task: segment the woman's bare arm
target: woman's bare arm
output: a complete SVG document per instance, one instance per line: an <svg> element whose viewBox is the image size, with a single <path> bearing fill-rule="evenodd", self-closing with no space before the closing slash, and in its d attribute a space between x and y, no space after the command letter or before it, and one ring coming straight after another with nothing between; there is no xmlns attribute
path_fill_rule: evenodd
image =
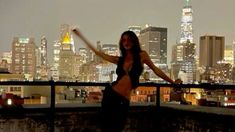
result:
<svg viewBox="0 0 235 132"><path fill-rule="evenodd" d="M144 63L148 65L154 72L156 75L169 82L170 83L174 83L174 81L170 78L160 69L155 66L151 60L149 56L146 52L147 51L142 51L141 55L141 59L142 58Z"/></svg>
<svg viewBox="0 0 235 132"><path fill-rule="evenodd" d="M97 49L93 47L91 43L83 36L79 30L80 29L75 29L77 28L71 30L85 43L88 47L89 48L97 55L106 60L112 63L117 64L118 62L118 58L119 58L118 56L114 56L108 55L102 52L97 50Z"/></svg>

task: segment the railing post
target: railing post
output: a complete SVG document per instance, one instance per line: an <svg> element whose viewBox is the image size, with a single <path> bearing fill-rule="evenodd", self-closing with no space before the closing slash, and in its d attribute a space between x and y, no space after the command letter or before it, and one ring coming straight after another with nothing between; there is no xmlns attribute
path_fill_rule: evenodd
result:
<svg viewBox="0 0 235 132"><path fill-rule="evenodd" d="M160 108L160 86L158 84L156 91L156 107L159 108Z"/></svg>
<svg viewBox="0 0 235 132"><path fill-rule="evenodd" d="M51 91L51 95L50 110L50 132L54 132L54 119L55 115L54 117L55 111L55 84L53 80L50 81Z"/></svg>

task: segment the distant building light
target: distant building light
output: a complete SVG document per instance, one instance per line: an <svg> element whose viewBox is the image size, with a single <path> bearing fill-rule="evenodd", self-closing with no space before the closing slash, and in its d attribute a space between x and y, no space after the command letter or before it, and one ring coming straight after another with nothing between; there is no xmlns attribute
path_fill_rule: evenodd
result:
<svg viewBox="0 0 235 132"><path fill-rule="evenodd" d="M29 43L29 38L19 38L19 43Z"/></svg>
<svg viewBox="0 0 235 132"><path fill-rule="evenodd" d="M12 99L7 99L7 105L12 105Z"/></svg>
<svg viewBox="0 0 235 132"><path fill-rule="evenodd" d="M139 95L139 91L136 91L136 94Z"/></svg>
<svg viewBox="0 0 235 132"><path fill-rule="evenodd" d="M224 106L235 106L235 103L224 103Z"/></svg>

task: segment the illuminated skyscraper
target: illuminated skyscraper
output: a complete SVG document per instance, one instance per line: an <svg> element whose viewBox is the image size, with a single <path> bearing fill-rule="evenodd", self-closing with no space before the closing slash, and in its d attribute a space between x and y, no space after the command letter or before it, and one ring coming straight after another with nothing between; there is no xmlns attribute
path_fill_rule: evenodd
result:
<svg viewBox="0 0 235 132"><path fill-rule="evenodd" d="M231 64L232 66L234 61L233 58L234 60L233 56L233 52L232 45L226 45L225 47L224 56L224 60L225 62Z"/></svg>
<svg viewBox="0 0 235 132"><path fill-rule="evenodd" d="M53 65L51 69L51 74L53 75L51 75L53 80L58 81L59 79L59 65L60 55L59 57L60 52L60 48L61 44L60 41L54 41L54 43L53 47L54 45L53 50Z"/></svg>
<svg viewBox="0 0 235 132"><path fill-rule="evenodd" d="M41 78L39 79L44 80L48 80L48 67L47 52L47 40L44 35L41 40L40 53L40 76Z"/></svg>
<svg viewBox="0 0 235 132"><path fill-rule="evenodd" d="M162 70L165 72L168 72L167 63L167 28L157 27L150 26L146 26L146 28L142 30L141 31L139 37L139 38L142 50L143 49L149 54L150 58L153 62L156 65ZM162 81L162 79L156 76L153 72L153 71L146 67L146 71L150 73L150 80L160 82L158 81Z"/></svg>
<svg viewBox="0 0 235 132"><path fill-rule="evenodd" d="M195 61L196 53L196 46L194 42L193 44L193 35L192 22L193 18L192 16L193 12L192 10L192 6L189 5L189 0L186 0L186 4L183 8L182 11L181 26L180 39L180 43L177 43L174 47L173 45L172 53L171 72L172 76L174 79L181 78L180 75L181 77L180 73L184 73L185 78L187 78L188 79L184 79L184 83L191 83L194 81L196 81L196 59Z"/></svg>
<svg viewBox="0 0 235 132"><path fill-rule="evenodd" d="M233 66L235 66L235 39L232 44L233 52L233 59L234 63L233 61Z"/></svg>
<svg viewBox="0 0 235 132"><path fill-rule="evenodd" d="M63 24L62 26L61 24L61 29L60 38L61 44L67 44L69 45L66 45L71 47L67 47L64 45L64 48L71 48L74 53L75 53L75 48L73 36L71 35L70 26L67 24Z"/></svg>
<svg viewBox="0 0 235 132"><path fill-rule="evenodd" d="M163 64L167 64L167 28L155 27L150 26L146 28L142 30L141 30L139 38L142 47L150 56L150 57L154 63Z"/></svg>
<svg viewBox="0 0 235 132"><path fill-rule="evenodd" d="M8 71L11 72L12 56L12 52L11 51L9 52L3 52L1 58L0 57L0 62L2 62L3 66L2 64L2 68L7 68Z"/></svg>
<svg viewBox="0 0 235 132"><path fill-rule="evenodd" d="M41 58L40 47L37 47L37 45L35 50L36 62L36 73L35 78L36 80L40 80L41 78Z"/></svg>
<svg viewBox="0 0 235 132"><path fill-rule="evenodd" d="M180 71L185 73L185 74L187 77L187 82L183 82L185 83L189 83L196 80L196 59L195 61L196 55L196 46L194 43L190 43L189 39L186 43L182 43L174 45L174 46L172 50L172 77L175 79L179 78L179 75L178 75Z"/></svg>
<svg viewBox="0 0 235 132"><path fill-rule="evenodd" d="M68 80L68 81L73 79L74 72L73 69L74 71L74 67L73 65L75 60L74 57L75 57L74 46L72 42L71 35L70 37L70 33L68 30L64 35L61 41L61 49L59 55L59 76L60 80Z"/></svg>
<svg viewBox="0 0 235 132"><path fill-rule="evenodd" d="M13 40L12 45L12 72L21 74L20 73L24 74L27 79L32 80L34 77L35 79L36 71L36 55L35 51L36 47L35 43L34 38L19 38L15 37Z"/></svg>
<svg viewBox="0 0 235 132"><path fill-rule="evenodd" d="M101 62L103 59L95 54L93 52L94 56L94 61L97 63ZM101 51L102 50L102 46L100 41L97 41L96 45L97 43L97 47L96 47L98 51Z"/></svg>
<svg viewBox="0 0 235 132"><path fill-rule="evenodd" d="M40 52L41 56L41 65L46 66L47 64L47 40L44 35L41 40Z"/></svg>
<svg viewBox="0 0 235 132"><path fill-rule="evenodd" d="M233 83L235 83L235 39L232 43L233 53L233 63L232 76Z"/></svg>
<svg viewBox="0 0 235 132"><path fill-rule="evenodd" d="M181 32L180 43L184 43L187 42L188 39L192 44L193 42L193 26L192 28L193 15L192 17L193 13L192 6L189 5L189 0L186 0L186 6L184 6L184 8L182 10L181 28Z"/></svg>
<svg viewBox="0 0 235 132"><path fill-rule="evenodd" d="M79 48L78 53L80 57L82 63L84 64L89 62L90 61L89 57L90 59L89 55L90 57L90 53L89 49L85 48Z"/></svg>

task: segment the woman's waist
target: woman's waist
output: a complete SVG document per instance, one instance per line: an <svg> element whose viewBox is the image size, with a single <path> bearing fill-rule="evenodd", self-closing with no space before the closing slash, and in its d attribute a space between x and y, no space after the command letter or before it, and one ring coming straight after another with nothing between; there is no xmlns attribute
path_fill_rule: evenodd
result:
<svg viewBox="0 0 235 132"><path fill-rule="evenodd" d="M112 89L118 93L119 94L123 96L128 99L130 99L131 89L132 91L132 86L131 82L123 82L120 80L118 81L116 81L112 83Z"/></svg>

